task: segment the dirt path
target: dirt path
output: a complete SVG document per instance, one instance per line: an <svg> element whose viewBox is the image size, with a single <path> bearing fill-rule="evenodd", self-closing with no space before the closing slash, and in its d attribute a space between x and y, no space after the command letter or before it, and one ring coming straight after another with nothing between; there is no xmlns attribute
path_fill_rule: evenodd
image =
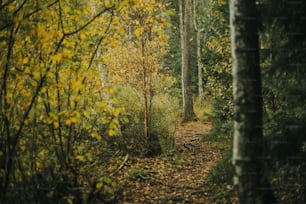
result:
<svg viewBox="0 0 306 204"><path fill-rule="evenodd" d="M155 158L133 159L133 167L130 166L128 172L123 175L126 182L124 185L125 189L123 193L123 199L122 203L209 203L208 198L210 196L209 190L206 184L209 171L216 162L221 156L220 152L212 147L206 142L202 140L203 134L208 132L211 128L211 124L208 123L204 124L200 122L192 122L179 127L176 132L176 137L175 142L178 153L170 155L165 155Z"/></svg>

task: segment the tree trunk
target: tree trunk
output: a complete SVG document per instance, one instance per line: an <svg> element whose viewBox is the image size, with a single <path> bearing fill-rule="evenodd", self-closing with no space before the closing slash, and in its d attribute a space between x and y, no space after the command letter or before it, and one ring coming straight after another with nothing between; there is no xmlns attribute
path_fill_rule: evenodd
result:
<svg viewBox="0 0 306 204"><path fill-rule="evenodd" d="M202 69L203 69L202 65L203 65L201 61L201 44L200 40L201 36L201 30L196 30L196 36L197 40L196 38L197 50L197 58L198 74L198 92L200 99L202 99L203 93L203 87L202 72L203 74Z"/></svg>
<svg viewBox="0 0 306 204"><path fill-rule="evenodd" d="M142 62L143 74L143 89L144 111L144 122L143 120L144 128L144 136L147 143L147 151L146 155L149 156L153 156L158 155L162 153L162 150L158 135L152 133L151 120L152 101L153 93L151 79L152 76L149 65L148 66L147 58L150 54L146 48L146 42L147 38L143 37L141 41Z"/></svg>
<svg viewBox="0 0 306 204"><path fill-rule="evenodd" d="M148 96L147 77L147 65L145 61L146 56L145 53L145 39L144 36L141 40L141 45L142 59L143 77L142 83L143 87L142 87L144 103L144 122L143 120L144 126L144 136L148 142L149 138L149 134L150 130L149 131L148 110Z"/></svg>
<svg viewBox="0 0 306 204"><path fill-rule="evenodd" d="M255 0L251 1L239 0L230 0L230 15L231 37L233 64L233 86L234 108L234 139L233 154L234 176L234 184L237 191L240 203L272 203L275 201L265 174L263 170L264 157L262 143L262 127L263 123L262 118L262 106L261 79L259 61L259 47L257 27L257 15L256 11Z"/></svg>
<svg viewBox="0 0 306 204"><path fill-rule="evenodd" d="M191 48L190 44L191 34L191 9L192 7L191 0L184 0L184 5L183 21L183 29L181 29L182 42L182 88L184 116L183 121L184 122L195 120L196 118L193 108L192 84L191 79ZM181 9L183 6L181 5L180 5Z"/></svg>
<svg viewBox="0 0 306 204"><path fill-rule="evenodd" d="M203 91L203 84L202 75L203 65L201 61L201 33L205 30L202 28L201 30L199 27L199 17L197 11L197 7L200 5L197 5L198 0L193 0L193 17L194 27L196 34L196 40L197 58L198 77L198 94L201 101L202 101Z"/></svg>
<svg viewBox="0 0 306 204"><path fill-rule="evenodd" d="M183 0L179 0L179 13L180 31L181 53L181 82L182 94L182 98L183 108L185 104L185 98L184 96L185 88L183 84L184 84L184 78L183 74L184 66L184 54L183 56L184 50L184 43L183 39L184 33L184 19L183 4Z"/></svg>

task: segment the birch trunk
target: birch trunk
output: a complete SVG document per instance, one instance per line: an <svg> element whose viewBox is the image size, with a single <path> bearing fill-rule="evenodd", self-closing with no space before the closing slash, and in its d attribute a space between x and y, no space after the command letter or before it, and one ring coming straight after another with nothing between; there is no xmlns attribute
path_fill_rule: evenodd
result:
<svg viewBox="0 0 306 204"><path fill-rule="evenodd" d="M203 67L203 65L201 61L201 44L200 40L201 36L201 30L196 30L196 37L197 53L197 58L198 74L198 93L201 100L202 100L203 94L203 82L202 78L203 72L202 73Z"/></svg>
<svg viewBox="0 0 306 204"><path fill-rule="evenodd" d="M196 34L196 40L197 58L198 77L198 93L200 100L202 100L203 92L203 82L202 77L203 65L201 61L201 34L204 30L202 27L200 30L199 25L200 27L199 21L199 17L197 11L197 7L200 5L196 4L199 2L197 0L193 0L193 17L194 27Z"/></svg>
<svg viewBox="0 0 306 204"><path fill-rule="evenodd" d="M179 0L179 13L180 31L181 53L181 81L182 95L182 99L183 109L185 109L185 98L184 91L185 93L184 80L184 71L183 73L184 67L184 59L185 59L183 54L184 52L184 43L183 39L184 29L184 22L183 5L183 0Z"/></svg>
<svg viewBox="0 0 306 204"><path fill-rule="evenodd" d="M237 191L240 203L272 203L273 197L263 170L263 160L264 158L262 144L262 127L263 123L262 118L262 105L261 82L261 78L259 62L259 47L257 27L257 15L256 11L255 0L246 1L244 0L230 0L230 20L233 68L232 72L233 78L234 116L234 139L233 154L234 176L234 184Z"/></svg>

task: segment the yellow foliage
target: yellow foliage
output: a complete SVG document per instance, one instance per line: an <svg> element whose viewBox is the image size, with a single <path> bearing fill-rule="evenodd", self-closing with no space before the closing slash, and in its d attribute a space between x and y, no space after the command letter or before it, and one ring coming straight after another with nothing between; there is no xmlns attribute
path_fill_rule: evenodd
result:
<svg viewBox="0 0 306 204"><path fill-rule="evenodd" d="M26 57L24 58L22 63L25 64L27 64L29 62L29 58Z"/></svg>
<svg viewBox="0 0 306 204"><path fill-rule="evenodd" d="M63 55L60 53L54 55L50 58L54 61L57 62L61 62L63 59Z"/></svg>
<svg viewBox="0 0 306 204"><path fill-rule="evenodd" d="M126 0L120 1L109 0L105 1L83 1L79 5L72 1L61 1L61 20L59 16L59 5L55 4L49 7L50 1L34 2L30 1L20 7L18 14L13 15L17 8L17 2L13 2L8 5L8 16L12 16L12 25L0 31L0 37L7 39L11 28L14 30L12 52L7 61L8 42L1 42L0 67L9 66L5 87L6 96L1 99L0 115L6 116L9 121L9 129L12 136L17 135L19 128L23 127L21 136L18 140L16 154L20 157L21 167L29 178L43 173L46 169L51 168L55 172L62 167L64 160L74 167L75 163L92 161L102 150L93 144L89 144L89 139L102 140L101 132L107 127L109 136L120 135L120 119L124 113L116 101L113 87L117 84L132 85L139 90L143 88L143 70L146 69L150 75L145 76L145 80L150 81L155 90L162 80L159 71L162 66L161 59L167 51L169 36L163 31L168 22L167 18L161 17L165 9L157 1L141 0ZM96 14L108 6L112 6L116 4L120 12L106 12L95 19ZM22 177L18 171L12 170L17 180ZM87 163L83 171L93 170ZM72 202L74 198L67 195L67 202ZM113 18L111 29L107 30L109 22ZM102 36L103 40L98 48L98 39ZM4 69L0 69L0 74L4 77ZM60 150L60 154L66 158L61 158L56 154ZM71 163L68 157L76 157ZM39 12L30 13L36 10L39 5ZM143 21L137 17L143 15ZM97 47L97 53L93 53ZM30 106L32 99L34 103ZM86 155L81 154L87 151ZM141 49L143 43L144 50Z"/></svg>
<svg viewBox="0 0 306 204"><path fill-rule="evenodd" d="M81 155L77 155L75 158L80 161L85 161L85 157Z"/></svg>
<svg viewBox="0 0 306 204"><path fill-rule="evenodd" d="M103 183L102 182L98 182L96 185L97 190L98 189L101 189L103 187Z"/></svg>
<svg viewBox="0 0 306 204"><path fill-rule="evenodd" d="M74 90L78 89L82 89L83 88L83 84L82 81L78 80L79 81L74 81L72 85L72 89Z"/></svg>
<svg viewBox="0 0 306 204"><path fill-rule="evenodd" d="M94 138L98 140L101 140L102 139L101 134L100 136L97 132L93 132L90 134L92 138Z"/></svg>

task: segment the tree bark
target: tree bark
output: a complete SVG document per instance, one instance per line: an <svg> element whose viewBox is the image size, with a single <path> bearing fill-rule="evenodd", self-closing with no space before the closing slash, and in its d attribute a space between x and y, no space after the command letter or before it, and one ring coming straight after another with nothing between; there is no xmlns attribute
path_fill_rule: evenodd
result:
<svg viewBox="0 0 306 204"><path fill-rule="evenodd" d="M183 4L183 0L179 0L179 16L180 28L180 32L181 54L181 81L182 95L182 99L183 109L184 109L185 102L184 91L185 93L184 81L183 71L184 59L185 59L183 54L184 52L184 43L183 39L184 29L184 19Z"/></svg>
<svg viewBox="0 0 306 204"><path fill-rule="evenodd" d="M184 115L183 122L186 122L191 121L196 119L196 116L193 109L192 83L191 78L191 48L190 44L191 34L191 11L192 7L191 0L184 0L183 3L184 1L184 11L182 15L183 17L181 20L183 19L183 23L181 23L181 25L183 24L183 29L181 29L182 35L181 33L182 41L182 87L183 103ZM179 5L182 9L183 5Z"/></svg>
<svg viewBox="0 0 306 204"><path fill-rule="evenodd" d="M265 174L263 168L264 157L263 152L263 144L262 140L263 136L262 129L263 124L262 117L262 105L261 78L259 62L259 45L257 27L257 16L255 0L246 1L244 0L230 0L230 20L233 68L232 72L233 78L234 119L234 139L233 154L234 176L234 184L237 191L240 203L273 203L275 201Z"/></svg>
<svg viewBox="0 0 306 204"><path fill-rule="evenodd" d="M203 30L196 30L196 36L197 40L196 38L197 50L197 58L198 74L198 93L200 98L202 98L203 94L203 82L202 78L203 72L202 73L203 67L203 65L201 61L201 44L200 40L201 36L201 31Z"/></svg>
<svg viewBox="0 0 306 204"><path fill-rule="evenodd" d="M201 30L199 27L199 17L197 11L197 3L198 2L197 0L193 0L193 17L194 27L196 34L196 42L197 56L197 60L198 78L198 94L201 101L202 101L203 91L203 82L202 77L203 69L203 65L201 61L201 33L205 30L202 28Z"/></svg>

